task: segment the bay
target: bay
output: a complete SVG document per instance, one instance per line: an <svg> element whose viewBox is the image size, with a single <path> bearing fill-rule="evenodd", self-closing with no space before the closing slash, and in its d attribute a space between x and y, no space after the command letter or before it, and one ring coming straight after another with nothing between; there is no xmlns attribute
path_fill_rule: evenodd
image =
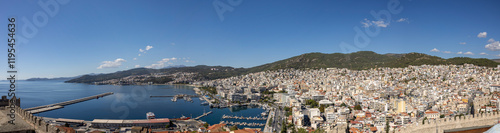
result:
<svg viewBox="0 0 500 133"><path fill-rule="evenodd" d="M199 98L192 98L194 102L188 102L180 99L176 102L172 102L170 97L156 97L150 98L150 96L183 94L192 95L196 95L192 86L180 85L129 85L125 86L109 85L94 85L74 83L64 83L64 81L53 80L45 81L25 81L21 80L16 82L16 96L21 99L21 108L27 108L56 103L81 98L108 92L114 92L114 94L100 98L65 106L60 109L34 114L38 116L57 118L77 119L91 121L94 119L146 119L146 112L154 112L157 118L180 118L181 116L192 117L196 117L200 115L204 112L213 111L213 113L200 119L210 124L216 124L222 121L248 122L265 123L265 121L247 120L222 119L222 115L233 115L249 117L259 116L264 110L260 108L243 107L219 109L201 105ZM8 81L0 81L0 86L6 86L1 88L6 88L10 85ZM0 91L0 95L8 95L8 89Z"/></svg>

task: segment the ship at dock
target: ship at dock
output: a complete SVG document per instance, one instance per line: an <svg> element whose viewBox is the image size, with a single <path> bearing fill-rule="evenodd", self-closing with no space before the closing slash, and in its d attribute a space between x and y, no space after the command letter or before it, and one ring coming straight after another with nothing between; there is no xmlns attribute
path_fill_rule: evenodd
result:
<svg viewBox="0 0 500 133"><path fill-rule="evenodd" d="M174 120L187 120L191 119L191 117L187 117L183 115L179 118L174 118Z"/></svg>

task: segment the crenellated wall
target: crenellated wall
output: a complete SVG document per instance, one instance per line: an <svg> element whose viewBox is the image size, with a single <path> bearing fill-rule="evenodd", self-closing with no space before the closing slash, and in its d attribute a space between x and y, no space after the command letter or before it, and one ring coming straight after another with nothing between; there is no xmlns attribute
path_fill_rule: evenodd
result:
<svg viewBox="0 0 500 133"><path fill-rule="evenodd" d="M462 117L450 118L445 118L433 120L429 120L423 125L422 126L422 122L417 122L402 128L396 129L396 133L414 133L419 132L417 133L426 132L434 132L439 131L437 132L442 133L446 130L456 129L460 128L464 128L484 126L492 126L498 123L499 123L500 118L500 114L497 112L493 113L489 113L477 114L475 116L471 115L467 115Z"/></svg>
<svg viewBox="0 0 500 133"><path fill-rule="evenodd" d="M17 106L16 106L15 110L19 115L20 116L29 123L34 125L36 132L56 133L63 133L57 127L50 125L47 123L40 117L35 116L28 112Z"/></svg>

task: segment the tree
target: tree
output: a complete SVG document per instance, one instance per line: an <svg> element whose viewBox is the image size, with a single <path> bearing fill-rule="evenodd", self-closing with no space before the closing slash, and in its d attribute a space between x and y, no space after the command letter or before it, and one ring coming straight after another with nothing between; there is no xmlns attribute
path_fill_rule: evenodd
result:
<svg viewBox="0 0 500 133"><path fill-rule="evenodd" d="M207 129L209 125L208 123L204 123L203 126Z"/></svg>
<svg viewBox="0 0 500 133"><path fill-rule="evenodd" d="M387 121L386 119L386 133L389 133L390 128L389 123L388 119Z"/></svg>
<svg viewBox="0 0 500 133"><path fill-rule="evenodd" d="M423 126L424 125L426 120L427 120L427 116L426 118L425 116L422 122Z"/></svg>
<svg viewBox="0 0 500 133"><path fill-rule="evenodd" d="M298 131L298 133L308 133L306 129L302 128L299 128Z"/></svg>
<svg viewBox="0 0 500 133"><path fill-rule="evenodd" d="M291 128L291 133L297 133L297 131L293 123L291 124L289 124L289 128Z"/></svg>
<svg viewBox="0 0 500 133"><path fill-rule="evenodd" d="M440 115L440 118L444 118L445 116L444 115Z"/></svg>
<svg viewBox="0 0 500 133"><path fill-rule="evenodd" d="M346 104L344 103L343 102L340 106L346 107Z"/></svg>
<svg viewBox="0 0 500 133"><path fill-rule="evenodd" d="M315 130L310 133L325 133L325 131L323 129L319 128Z"/></svg>
<svg viewBox="0 0 500 133"><path fill-rule="evenodd" d="M325 109L325 105L320 105L319 109L321 113L324 113Z"/></svg>
<svg viewBox="0 0 500 133"><path fill-rule="evenodd" d="M357 110L362 110L361 106L359 104L355 106L354 109Z"/></svg>
<svg viewBox="0 0 500 133"><path fill-rule="evenodd" d="M287 122L283 121L282 124L281 129L281 133L287 133L287 128L285 123Z"/></svg>
<svg viewBox="0 0 500 133"><path fill-rule="evenodd" d="M272 126L272 124L273 118L270 118L268 124L268 126Z"/></svg>
<svg viewBox="0 0 500 133"><path fill-rule="evenodd" d="M313 108L317 108L318 106L318 102L314 101L316 100L310 99L306 101L306 105L310 105L312 109Z"/></svg>
<svg viewBox="0 0 500 133"><path fill-rule="evenodd" d="M238 130L238 128L235 124L234 126L231 126L230 129L231 131Z"/></svg>

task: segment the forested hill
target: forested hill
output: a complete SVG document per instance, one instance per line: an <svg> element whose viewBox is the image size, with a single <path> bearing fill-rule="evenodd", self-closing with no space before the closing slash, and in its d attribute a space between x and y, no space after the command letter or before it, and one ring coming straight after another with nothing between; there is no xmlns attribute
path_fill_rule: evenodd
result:
<svg viewBox="0 0 500 133"><path fill-rule="evenodd" d="M489 59L482 58L454 57L456 58L445 59L435 56L419 53L395 54L380 54L370 51L361 51L349 54L335 53L330 54L318 53L309 53L262 65L249 68L236 68L225 66L207 66L203 65L188 67L179 67L158 69L138 68L106 74L94 75L86 75L66 81L68 82L81 83L89 83L121 78L133 75L141 75L161 72L164 73L189 72L194 72L199 74L194 78L197 80L209 80L223 78L256 72L289 68L302 69L308 68L313 69L326 68L330 68L334 67L339 68L345 68L359 70L380 67L406 67L410 65L437 65L456 64L454 65L471 64L480 66L497 67L500 63Z"/></svg>

